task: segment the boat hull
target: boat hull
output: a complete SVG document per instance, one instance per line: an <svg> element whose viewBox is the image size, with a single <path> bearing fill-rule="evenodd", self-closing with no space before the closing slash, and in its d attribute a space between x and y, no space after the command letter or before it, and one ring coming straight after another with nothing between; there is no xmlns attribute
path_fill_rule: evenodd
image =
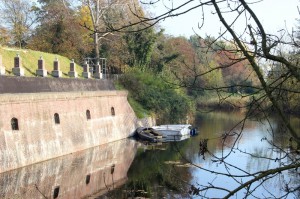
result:
<svg viewBox="0 0 300 199"><path fill-rule="evenodd" d="M140 127L136 129L136 132L138 136L141 140L151 141L152 142L156 142L160 140L163 136L157 131L152 128L148 128Z"/></svg>

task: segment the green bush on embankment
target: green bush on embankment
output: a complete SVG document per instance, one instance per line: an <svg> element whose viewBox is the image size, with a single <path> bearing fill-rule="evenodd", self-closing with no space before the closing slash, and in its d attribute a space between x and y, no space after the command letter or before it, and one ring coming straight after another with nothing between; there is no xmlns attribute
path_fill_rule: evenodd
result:
<svg viewBox="0 0 300 199"><path fill-rule="evenodd" d="M120 77L118 82L122 88L129 90L129 101L135 112L139 117L144 117L150 113L154 113L158 121L162 123L172 123L185 122L187 116L193 112L193 104L190 98L186 95L184 91L180 89L171 88L169 84L164 81L157 75L150 71L142 71L136 68L131 69L133 70L128 71Z"/></svg>
<svg viewBox="0 0 300 199"><path fill-rule="evenodd" d="M6 71L6 75L13 75L12 73L12 69L14 65L14 58L18 53L21 58L22 63L22 67L23 67L25 72L25 76L31 77L36 76L36 71L38 67L38 60L42 55L42 59L43 57L45 63L45 67L48 73L48 77L53 77L51 76L51 72L53 69L53 61L57 58L58 58L60 65L60 69L62 72L62 77L64 78L68 78L68 73L70 69L70 64L71 60L65 57L58 55L43 52L30 50L31 49L21 49L5 47L0 47L0 54L2 57L2 65L5 67ZM77 64L76 65L76 70L78 74L80 78L83 70L82 67Z"/></svg>

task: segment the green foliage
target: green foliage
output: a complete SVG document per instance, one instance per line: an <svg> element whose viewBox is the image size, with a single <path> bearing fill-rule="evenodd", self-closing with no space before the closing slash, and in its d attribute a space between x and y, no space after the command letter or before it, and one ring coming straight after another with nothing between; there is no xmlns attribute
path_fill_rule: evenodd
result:
<svg viewBox="0 0 300 199"><path fill-rule="evenodd" d="M300 99L300 95L298 91L300 88L299 81L294 77L287 77L288 72L286 68L282 65L278 64L274 64L268 75L267 82L271 85L279 84L278 85L276 90L275 88L272 94L276 99L279 105L284 112L286 112L295 114L299 115L300 113L300 105L299 103ZM267 103L267 106L271 106L271 103Z"/></svg>
<svg viewBox="0 0 300 199"><path fill-rule="evenodd" d="M169 67L169 64L172 64L172 61L179 59L180 53L176 52L173 52L172 48L170 45L169 39L164 35L162 33L157 39L156 43L155 44L155 48L152 54L150 66L151 70L152 70L157 73L159 73L163 72L164 69Z"/></svg>
<svg viewBox="0 0 300 199"><path fill-rule="evenodd" d="M143 106L144 109L149 110L159 116L159 120L162 122L169 122L174 123L182 121L185 121L186 116L192 111L192 104L188 97L182 93L172 88L158 76L150 72L146 71L142 72L140 69L134 69L128 72L118 80L124 87L125 89L129 90L131 98Z"/></svg>
<svg viewBox="0 0 300 199"><path fill-rule="evenodd" d="M196 86L209 89L213 89L219 87L227 87L227 91L231 93L242 93L251 94L255 92L255 86L259 84L257 79L254 74L252 69L247 61L240 59L242 55L238 53L234 53L236 47L229 42L227 42L220 40L215 42L215 38L208 37L204 38L205 39L195 35L190 37L190 41L193 47L197 53L198 59L200 60L201 68L200 72L206 75L202 75L201 80L201 86L195 85Z"/></svg>
<svg viewBox="0 0 300 199"><path fill-rule="evenodd" d="M127 185L126 183L126 190L131 190L131 193L132 191L134 197L145 197L150 198L151 196L151 191L150 187L151 187L150 183L147 179L143 179L141 180L129 181Z"/></svg>
<svg viewBox="0 0 300 199"><path fill-rule="evenodd" d="M123 36L126 41L129 53L132 57L128 60L128 64L131 66L138 66L143 69L150 63L151 56L154 48L154 45L160 33L155 33L153 28L148 28L147 30L141 31L128 33Z"/></svg>
<svg viewBox="0 0 300 199"><path fill-rule="evenodd" d="M80 12L69 6L61 1L52 1L54 0L47 1L41 0L39 5L40 7L35 9L35 13L39 19L39 23L36 27L30 39L28 44L28 48L35 50L63 55L71 59L75 59L77 62L87 56L86 55L90 53L91 49L89 46L89 42L86 38L87 32L80 25Z"/></svg>
<svg viewBox="0 0 300 199"><path fill-rule="evenodd" d="M141 119L146 117L147 116L152 114L147 110L145 109L144 108L141 104L136 101L131 97L129 97L128 100L129 103L133 109L137 117Z"/></svg>

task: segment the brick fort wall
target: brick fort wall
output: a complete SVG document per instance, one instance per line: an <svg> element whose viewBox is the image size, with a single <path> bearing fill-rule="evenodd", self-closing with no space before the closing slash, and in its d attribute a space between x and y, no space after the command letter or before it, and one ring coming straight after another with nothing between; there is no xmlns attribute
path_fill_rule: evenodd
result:
<svg viewBox="0 0 300 199"><path fill-rule="evenodd" d="M26 93L49 92L63 92L84 91L88 91L111 90L115 90L112 80L106 79L86 79L64 78L54 78L32 77L26 77L4 76L0 76L0 94L7 93Z"/></svg>

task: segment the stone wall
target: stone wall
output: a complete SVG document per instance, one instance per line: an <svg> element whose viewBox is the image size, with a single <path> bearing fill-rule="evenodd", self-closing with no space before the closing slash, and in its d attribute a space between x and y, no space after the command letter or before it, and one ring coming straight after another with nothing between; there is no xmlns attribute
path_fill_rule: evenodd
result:
<svg viewBox="0 0 300 199"><path fill-rule="evenodd" d="M115 90L112 80L104 79L100 80L90 79L77 79L57 78L53 78L31 77L26 77L4 76L0 76L0 94L5 93L26 93L49 92L64 92L83 91L87 91L110 90Z"/></svg>
<svg viewBox="0 0 300 199"><path fill-rule="evenodd" d="M125 138L131 135L137 127L138 121L134 113L127 100L127 92L123 91L87 91L83 92L58 92L34 93L12 94L0 94L0 173L6 171L67 154ZM54 115L59 117L57 122Z"/></svg>

